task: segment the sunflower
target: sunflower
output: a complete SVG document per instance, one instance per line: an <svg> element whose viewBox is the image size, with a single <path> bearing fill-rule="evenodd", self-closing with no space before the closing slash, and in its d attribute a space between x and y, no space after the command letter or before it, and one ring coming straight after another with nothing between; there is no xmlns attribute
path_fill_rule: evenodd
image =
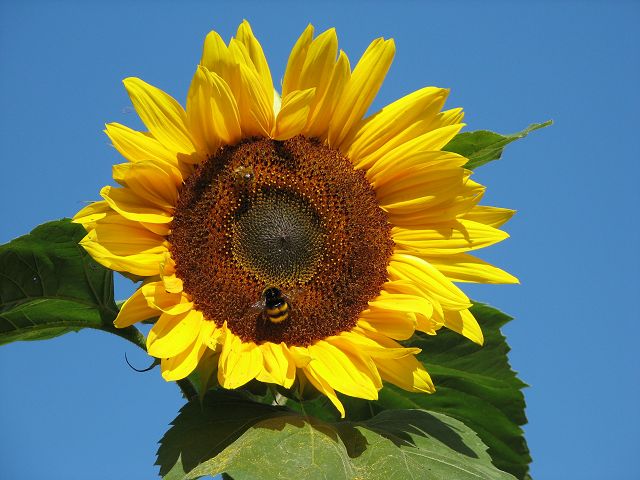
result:
<svg viewBox="0 0 640 480"><path fill-rule="evenodd" d="M352 70L347 55L339 49L334 28L314 37L314 27L308 26L292 49L282 83L282 97L276 92L263 51L246 20L227 45L215 31L208 34L186 98L186 109L165 92L137 78L124 79L125 88L148 131L140 132L112 122L105 129L114 146L129 162L113 166L113 178L120 186L101 189L102 200L88 205L74 217L88 232L81 244L96 261L111 269L145 278L135 293L123 305L114 325L123 327L154 318L147 340L148 354L161 359L162 376L168 381L180 380L196 371L201 378L231 390L254 380L287 388L315 389L328 397L344 417L345 412L336 392L365 399L376 399L384 380L408 391L434 392L433 382L415 355L421 350L400 345L417 331L432 335L444 326L482 345L482 331L470 311L471 301L453 282L516 283L515 277L466 253L504 240L508 235L497 228L511 217L514 211L478 205L485 188L471 179L463 156L441 150L462 128L462 109L442 110L449 90L427 86L400 99L365 118L396 52L393 40L375 39Z"/></svg>

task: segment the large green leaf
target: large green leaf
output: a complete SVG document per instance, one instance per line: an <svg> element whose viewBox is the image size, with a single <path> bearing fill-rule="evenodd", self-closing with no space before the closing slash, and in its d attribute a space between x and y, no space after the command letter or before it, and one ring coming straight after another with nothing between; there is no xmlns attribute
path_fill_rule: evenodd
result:
<svg viewBox="0 0 640 480"><path fill-rule="evenodd" d="M472 170L489 162L499 159L505 146L514 141L523 138L533 131L551 125L552 121L550 120L543 123L533 124L521 132L509 135L502 135L491 131L483 130L462 133L453 138L443 149L444 150L460 154L470 159L464 167Z"/></svg>
<svg viewBox="0 0 640 480"><path fill-rule="evenodd" d="M0 344L21 340L42 340L87 327L114 331L112 323L118 311L113 298L113 283L112 272L94 261L77 243L86 233L83 227L72 223L68 218L39 225L30 233L0 246ZM128 332L118 332L124 336Z"/></svg>
<svg viewBox="0 0 640 480"><path fill-rule="evenodd" d="M475 304L471 310L482 327L486 342L482 348L454 332L443 329L435 336L417 334L406 344L423 349L418 356L431 375L436 386L436 393L430 395L407 392L388 384L382 389L378 400L371 402L343 396L348 418L355 420L367 419L387 409L419 408L443 413L459 420L476 432L486 445L495 465L519 478L528 478L528 470L531 459L521 426L526 423L524 396L521 389L527 385L518 379L508 363L507 353L510 349L499 329L512 318L497 310L483 304ZM315 415L326 418L335 411L323 398L304 407Z"/></svg>
<svg viewBox="0 0 640 480"><path fill-rule="evenodd" d="M157 463L164 480L192 479L227 472L236 480L255 479L290 478L346 480L443 479L514 479L510 475L494 467L484 445L473 431L458 421L438 413L419 410L404 410L386 411L363 422L342 421L326 422L280 407L254 402L231 393L211 392L200 405L196 400L185 405L160 443Z"/></svg>

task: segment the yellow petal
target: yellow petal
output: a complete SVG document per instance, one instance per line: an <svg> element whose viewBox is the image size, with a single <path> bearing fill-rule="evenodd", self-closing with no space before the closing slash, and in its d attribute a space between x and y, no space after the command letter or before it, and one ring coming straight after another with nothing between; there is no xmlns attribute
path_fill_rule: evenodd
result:
<svg viewBox="0 0 640 480"><path fill-rule="evenodd" d="M202 338L198 338L186 349L179 355L161 360L162 377L167 381L174 381L182 379L186 377L192 373L198 365L199 361L207 350L207 346L203 343ZM203 335L212 329L211 322L204 321L202 325L202 333Z"/></svg>
<svg viewBox="0 0 640 480"><path fill-rule="evenodd" d="M350 145L348 151L348 155L355 163L382 148L397 146L402 137L406 135L405 131L419 122L430 122L440 111L449 93L447 89L432 87L425 87L401 98L383 108L375 114L362 121L351 137L347 141Z"/></svg>
<svg viewBox="0 0 640 480"><path fill-rule="evenodd" d="M221 141L215 133L213 126L216 120L214 117L212 105L213 101L212 86L204 67L198 65L187 94L186 111L186 122L188 126L192 137L199 149L209 155L214 154L221 145Z"/></svg>
<svg viewBox="0 0 640 480"><path fill-rule="evenodd" d="M132 162L147 160L175 165L178 165L176 154L166 148L150 134L136 131L118 123L111 123L106 125L105 132L111 140L113 145L123 157Z"/></svg>
<svg viewBox="0 0 640 480"><path fill-rule="evenodd" d="M222 142L226 144L234 144L239 142L242 136L240 121L240 116L237 103L229 86L222 78L213 72L207 72L205 68L205 72L212 87L211 92L212 98L211 102L212 114L215 121L213 124L213 131Z"/></svg>
<svg viewBox="0 0 640 480"><path fill-rule="evenodd" d="M328 143L333 148L340 148L343 141L358 124L371 104L381 85L391 64L395 51L395 45L392 39L386 41L380 37L371 43L356 66L345 88L337 105L328 133Z"/></svg>
<svg viewBox="0 0 640 480"><path fill-rule="evenodd" d="M414 321L414 325L415 329L431 335L435 335L437 330L443 326L443 307L437 299L424 290L424 287L411 280L407 280L403 277L398 277L394 271L389 274L390 281L386 282L380 297L387 298L387 294L395 294L408 295L413 298L421 298L427 301L431 306L432 312L428 317L425 313L417 312L405 312L405 315L410 316Z"/></svg>
<svg viewBox="0 0 640 480"><path fill-rule="evenodd" d="M161 270L160 274L165 290L170 293L184 293L184 285L182 280L175 274L167 275L163 275L162 264L160 265Z"/></svg>
<svg viewBox="0 0 640 480"><path fill-rule="evenodd" d="M279 140L285 140L293 137L301 133L307 122L310 110L310 106L314 99L315 93L315 88L304 90L297 90L289 93L282 98L282 104L276 120L275 128L272 134L272 138Z"/></svg>
<svg viewBox="0 0 640 480"><path fill-rule="evenodd" d="M456 218L462 217L480 201L484 192L484 187L475 187L464 188L456 194L449 197L440 202L436 199L430 201L426 203L424 209L407 212L400 208L388 213L389 221L401 228L416 229L421 229L429 225L436 225L454 222Z"/></svg>
<svg viewBox="0 0 640 480"><path fill-rule="evenodd" d="M170 225L165 223L164 224L152 223L143 222L139 222L142 226L151 232L164 237L168 236L171 232Z"/></svg>
<svg viewBox="0 0 640 480"><path fill-rule="evenodd" d="M433 266L421 258L406 254L394 253L392 256L388 266L389 279L409 280L423 291L425 297L430 298L449 309L459 310L470 307L471 303L466 295L456 286Z"/></svg>
<svg viewBox="0 0 640 480"><path fill-rule="evenodd" d="M416 316L413 312L392 311L376 308L369 308L361 313L358 325L362 328L368 330L382 333L392 338L400 340L405 340L409 338L414 334L417 323Z"/></svg>
<svg viewBox="0 0 640 480"><path fill-rule="evenodd" d="M345 411L344 407L337 396L335 391L327 381L313 370L308 368L304 368L303 371L306 379L320 392L329 398L329 399L341 414L341 418L345 418Z"/></svg>
<svg viewBox="0 0 640 480"><path fill-rule="evenodd" d="M176 264L171 255L167 254L164 261L161 266L162 267L161 276L175 274L176 270Z"/></svg>
<svg viewBox="0 0 640 480"><path fill-rule="evenodd" d="M206 348L196 367L197 377L198 382L197 387L199 398L202 399L206 393L215 383L214 379L216 379L219 359L219 352L216 352L208 348Z"/></svg>
<svg viewBox="0 0 640 480"><path fill-rule="evenodd" d="M328 84L323 92L316 90L315 105L303 133L308 137L317 137L322 139L326 139L336 106L340 100L345 87L348 83L351 77L351 73L350 64L348 58L344 52L340 51L338 59L334 67Z"/></svg>
<svg viewBox="0 0 640 480"><path fill-rule="evenodd" d="M274 102L273 106L274 114L277 118L277 116L281 109L282 103L282 99L279 93L275 90L274 91Z"/></svg>
<svg viewBox="0 0 640 480"><path fill-rule="evenodd" d="M435 129L450 125L458 124L462 122L464 115L462 108L455 108L439 113L434 120L429 126L430 129Z"/></svg>
<svg viewBox="0 0 640 480"><path fill-rule="evenodd" d="M233 75L234 83L232 89L235 94L239 108L242 128L245 135L249 136L260 135L265 135L271 132L274 122L273 104L274 106L273 89L266 90L259 74L252 62L249 52L244 44L233 37L229 44L228 50L236 65L236 70Z"/></svg>
<svg viewBox="0 0 640 480"><path fill-rule="evenodd" d="M357 154L357 159L354 163L360 168L367 168L384 158L393 155L393 159L399 159L412 152L423 151L438 151L452 138L457 134L464 125L460 123L463 117L462 109L458 108L439 113L433 118L432 113L441 107L441 103L434 103L421 115L422 119L410 124L401 132L384 144L366 154L362 153Z"/></svg>
<svg viewBox="0 0 640 480"><path fill-rule="evenodd" d="M314 29L310 23L305 29L295 44L290 54L283 79L282 84L283 96L292 91L300 89L299 79L304 65L309 47L312 41Z"/></svg>
<svg viewBox="0 0 640 480"><path fill-rule="evenodd" d="M118 254L127 255L131 253L152 252L167 252L165 238L155 234L146 229L137 222L128 220L120 215L116 212L110 211L102 218L95 223L95 227L90 233L95 235L94 239L99 241L107 248ZM127 249L127 245L132 245L132 250Z"/></svg>
<svg viewBox="0 0 640 480"><path fill-rule="evenodd" d="M253 342L246 343L241 341L236 335L227 330L219 361L218 378L220 384L223 388L232 389L240 387L256 377L261 371L263 367L263 360L260 348Z"/></svg>
<svg viewBox="0 0 640 480"><path fill-rule="evenodd" d="M187 127L185 111L176 100L161 90L137 78L130 77L123 81L133 104L142 121L157 140L166 148L172 152L190 154L194 152L195 148Z"/></svg>
<svg viewBox="0 0 640 480"><path fill-rule="evenodd" d="M454 311L445 311L444 322L446 327L464 336L474 342L480 345L483 345L484 339L481 328L474 316L469 310L465 309L466 310Z"/></svg>
<svg viewBox="0 0 640 480"><path fill-rule="evenodd" d="M400 129L388 124L387 128L393 133L386 142L360 140L354 135L353 150L348 154L359 168L368 168L383 159L391 155L396 159L400 159L410 153L419 151L440 150L462 127L463 112L460 108L434 114L441 108L445 100L445 96L439 96L431 103L425 106L424 110L420 111L421 105L417 105L416 117L411 121L406 121L402 118L398 118L392 123L399 124ZM371 134L374 126L373 121L366 131ZM407 99L406 102L411 102L411 96ZM348 138L345 143L351 142ZM414 94L420 94L420 90ZM392 111L387 112L391 115Z"/></svg>
<svg viewBox="0 0 640 480"><path fill-rule="evenodd" d="M239 87L240 95L236 97L238 104L243 135L248 136L263 136L268 137L272 130L275 121L273 107L273 97L266 94L263 90L258 75L252 70L244 64L239 64Z"/></svg>
<svg viewBox="0 0 640 480"><path fill-rule="evenodd" d="M264 91L266 92L267 99L272 105L274 88L269 66L261 46L253 33L249 23L245 19L238 28L236 38L245 48L254 67Z"/></svg>
<svg viewBox="0 0 640 480"><path fill-rule="evenodd" d="M353 163L356 167L365 169L369 168L381 159L386 157L386 161L392 164L400 161L405 157L419 152L440 151L464 126L464 124L458 123L431 130L415 135L415 132L405 132L397 137L395 142L390 142L390 146L385 146L369 155L359 158L357 163ZM422 127L418 130L422 132Z"/></svg>
<svg viewBox="0 0 640 480"><path fill-rule="evenodd" d="M211 31L206 37L204 42L202 55L200 65L205 67L211 72L215 72L231 85L230 78L235 68L236 63L229 51L227 45L217 32Z"/></svg>
<svg viewBox="0 0 640 480"><path fill-rule="evenodd" d="M320 377L326 380L329 385L336 390L351 396L372 400L378 398L377 389L372 378L367 373L358 369L352 360L343 352L334 346L325 341L320 341L315 344L307 347L313 359L305 368L305 371L313 372L316 378Z"/></svg>
<svg viewBox="0 0 640 480"><path fill-rule="evenodd" d="M296 77L295 88L291 88L292 82L285 83L287 89L283 89L283 95L285 96L294 91L315 88L316 94L311 103L307 126L315 124L320 115L326 117L331 115L332 111L326 111L333 105L327 97L330 89L332 95L340 96L342 91L336 92L335 85L341 78L335 75L342 73L344 60L339 60L340 66L336 62L336 57L338 50L338 42L335 29L332 28L322 33L310 43L304 53L304 58L299 61L299 72L295 72ZM327 125L322 129L322 133L326 133ZM335 72L337 65L341 70ZM308 129L304 131L310 137ZM288 72L293 73L293 68Z"/></svg>
<svg viewBox="0 0 640 480"><path fill-rule="evenodd" d="M311 355L306 347L289 346L288 349L291 357L295 363L296 367L301 368L306 366L312 359Z"/></svg>
<svg viewBox="0 0 640 480"><path fill-rule="evenodd" d="M416 151L408 154L400 158L395 158L391 162L388 157L383 157L373 164L366 172L366 177L375 188L380 187L390 182L393 182L393 178L397 177L401 178L407 176L407 172L411 172L417 169L424 170L424 174L428 175L427 171L431 171L436 174L441 175L446 174L450 171L455 171L462 175L464 173L461 167L469 161L464 157L455 153L443 151Z"/></svg>
<svg viewBox="0 0 640 480"><path fill-rule="evenodd" d="M157 282L150 282L141 287L142 294L144 295L150 307L171 315L178 315L183 314L194 308L193 304L189 299L186 293L172 293L167 291L162 281Z"/></svg>
<svg viewBox="0 0 640 480"><path fill-rule="evenodd" d="M430 229L408 229L397 227L392 228L392 237L398 249L423 255L446 255L460 253L486 247L499 242L509 237L507 233L481 223L459 218L458 221L440 224L432 225Z"/></svg>
<svg viewBox="0 0 640 480"><path fill-rule="evenodd" d="M158 316L158 312L149 306L146 299L142 293L141 289L139 289L128 299L127 299L121 307L117 317L114 322L114 325L118 328L125 328L143 320Z"/></svg>
<svg viewBox="0 0 640 480"><path fill-rule="evenodd" d="M486 189L476 182L468 178L453 188L448 188L446 184L433 183L433 188L441 188L440 196L431 194L390 205L384 207L387 213L390 223L406 229L423 229L427 226L434 225L438 228L449 225L462 218L480 202ZM465 178L469 175L465 172Z"/></svg>
<svg viewBox="0 0 640 480"><path fill-rule="evenodd" d="M175 263L169 254L167 254L164 261L160 265L160 276L164 287L167 292L174 293L179 293L183 292L184 287L183 282L180 278L175 275Z"/></svg>
<svg viewBox="0 0 640 480"><path fill-rule="evenodd" d="M266 342L259 347L262 353L263 361L263 370L256 376L257 380L267 383L273 383L281 385L286 388L290 388L295 380L296 365L284 343L276 344L270 342Z"/></svg>
<svg viewBox="0 0 640 480"><path fill-rule="evenodd" d="M101 195L111 208L127 219L135 222L158 223L170 223L173 219L172 213L168 207L160 206L151 203L146 199L140 197L131 190L127 188L116 188L109 186L105 186L100 192Z"/></svg>
<svg viewBox="0 0 640 480"><path fill-rule="evenodd" d="M412 392L422 392L431 393L435 392L435 388L429 375L420 362L412 354L398 359L389 360L387 359L375 359L378 369L383 380L391 383L405 390Z"/></svg>
<svg viewBox="0 0 640 480"><path fill-rule="evenodd" d="M366 377L372 382L374 387L379 391L382 387L382 381L375 364L368 352L361 348L361 344L353 343L350 337L339 335L327 337L325 341L329 344L335 347L347 357L349 361L362 375Z"/></svg>
<svg viewBox="0 0 640 480"><path fill-rule="evenodd" d="M385 334L366 332L357 327L349 332L342 332L339 336L345 338L358 348L368 355L374 358L380 358L393 359L402 358L409 355L414 355L421 352L421 348L405 348L400 344L390 339Z"/></svg>
<svg viewBox="0 0 640 480"><path fill-rule="evenodd" d="M433 312L433 305L422 296L400 293L389 293L377 297L368 303L372 309L396 311L398 312L413 313L421 315L429 319Z"/></svg>
<svg viewBox="0 0 640 480"><path fill-rule="evenodd" d="M80 243L92 256L95 260L109 268L121 271L127 271L139 275L157 275L159 263L168 250L164 238L154 234L135 222L129 221L114 212L108 214L94 224L93 228ZM142 271L146 273L137 273Z"/></svg>
<svg viewBox="0 0 640 480"><path fill-rule="evenodd" d="M211 331L207 337L203 337L203 340L211 350L219 354L222 348L227 330L226 322L223 327L219 328L214 325L214 327Z"/></svg>
<svg viewBox="0 0 640 480"><path fill-rule="evenodd" d="M375 187L376 196L381 207L386 211L394 213L405 214L411 213L435 206L454 198L463 190L467 175L462 168L449 168L438 170L424 166L416 166L396 173L393 179Z"/></svg>
<svg viewBox="0 0 640 480"><path fill-rule="evenodd" d="M77 223L81 224L87 228L91 229L93 224L97 221L105 217L107 213L112 211L111 209L105 201L96 201L86 206L73 216L73 223Z"/></svg>
<svg viewBox="0 0 640 480"><path fill-rule="evenodd" d="M143 253L127 255L116 255L96 240L95 230L89 234L78 243L100 264L112 270L131 273L135 275L146 276L158 275L159 269L159 264L167 250L159 253Z"/></svg>
<svg viewBox="0 0 640 480"><path fill-rule="evenodd" d="M221 144L236 144L241 138L241 133L238 106L231 90L226 82L218 74L208 71L204 66L199 66L194 75L187 99L187 111L188 121L194 137L197 141L210 155L215 153Z"/></svg>
<svg viewBox="0 0 640 480"><path fill-rule="evenodd" d="M323 94L330 80L335 63L338 51L338 42L335 28L331 28L317 36L311 43L305 55L304 61L301 67L296 88L291 90L283 91L284 95L297 89L299 90L313 88L315 88Z"/></svg>
<svg viewBox="0 0 640 480"><path fill-rule="evenodd" d="M171 211L174 207L177 201L178 195L178 186L182 184L182 179L177 171L173 172L168 168L166 169L151 161L140 161L140 162L115 165L112 167L114 180L130 189L135 195L153 205L166 211Z"/></svg>
<svg viewBox="0 0 640 480"><path fill-rule="evenodd" d="M167 358L177 356L186 350L194 341L200 333L200 328L203 321L203 316L201 312L194 310L189 311L176 316L165 313L161 314L159 318L150 331L147 338L147 350L150 355L160 358Z"/></svg>
<svg viewBox="0 0 640 480"><path fill-rule="evenodd" d="M488 206L483 206L477 205L464 215L465 219L485 224L496 228L499 227L505 223L515 214L515 210Z"/></svg>
<svg viewBox="0 0 640 480"><path fill-rule="evenodd" d="M514 284L519 283L517 278L505 271L471 255L465 254L455 254L453 255L444 255L425 257L425 260L435 267L450 280L458 282L488 283L495 284Z"/></svg>

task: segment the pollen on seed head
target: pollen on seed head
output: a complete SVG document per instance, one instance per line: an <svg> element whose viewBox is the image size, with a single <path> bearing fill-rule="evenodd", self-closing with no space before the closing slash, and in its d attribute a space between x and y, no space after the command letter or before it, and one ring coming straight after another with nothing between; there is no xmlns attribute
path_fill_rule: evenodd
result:
<svg viewBox="0 0 640 480"><path fill-rule="evenodd" d="M199 166L182 187L172 223L171 252L176 264L177 273L198 309L209 319L220 325L225 321L230 329L245 341L284 343L303 346L354 327L360 314L380 291L387 278L386 270L393 247L386 215L377 204L375 193L361 171L356 171L345 157L314 139L296 137L290 140L250 139L235 146L223 147L217 154ZM260 312L253 308L268 285L282 289L292 305L289 317L282 323L265 322Z"/></svg>

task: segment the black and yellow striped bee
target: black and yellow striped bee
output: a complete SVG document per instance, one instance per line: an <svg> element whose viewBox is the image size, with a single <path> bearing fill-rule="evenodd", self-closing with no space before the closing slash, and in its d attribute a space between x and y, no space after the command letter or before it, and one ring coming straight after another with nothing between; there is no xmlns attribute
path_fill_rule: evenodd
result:
<svg viewBox="0 0 640 480"><path fill-rule="evenodd" d="M263 312L263 317L273 323L277 324L284 321L289 317L290 305L284 293L279 289L275 287L266 287L262 294L262 302L264 303Z"/></svg>
<svg viewBox="0 0 640 480"><path fill-rule="evenodd" d="M261 319L265 322L276 324L281 324L289 318L292 308L292 302L300 293L300 289L294 289L286 292L276 287L271 286L267 286L262 292L260 296L260 300L250 306L247 311L251 314L259 314Z"/></svg>
<svg viewBox="0 0 640 480"><path fill-rule="evenodd" d="M252 305L249 310L251 312L260 313L262 320L275 324L283 323L289 316L291 309L291 297L276 287L268 286L263 291L261 295L260 300Z"/></svg>

